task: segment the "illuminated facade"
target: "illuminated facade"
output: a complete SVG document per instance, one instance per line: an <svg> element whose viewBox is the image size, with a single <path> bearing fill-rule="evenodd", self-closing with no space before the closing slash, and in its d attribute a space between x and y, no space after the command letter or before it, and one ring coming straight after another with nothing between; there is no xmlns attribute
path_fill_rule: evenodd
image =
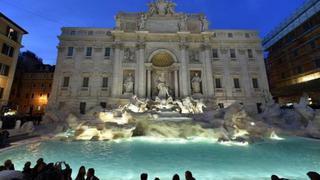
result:
<svg viewBox="0 0 320 180"><path fill-rule="evenodd" d="M50 96L52 86L54 71L54 66L40 64L30 70L21 71L16 73L16 76L13 84L11 93L10 98L10 106L14 109L19 113L24 114L36 115L40 115L44 114L46 107L48 103L48 99Z"/></svg>
<svg viewBox="0 0 320 180"><path fill-rule="evenodd" d="M7 105L13 80L17 62L19 51L21 47L22 36L27 33L27 32L7 17L0 12L0 51L1 49L0 56L0 108Z"/></svg>
<svg viewBox="0 0 320 180"><path fill-rule="evenodd" d="M103 28L62 28L62 33L59 37L58 56L51 98L49 104L56 108L66 105L76 113L101 104L124 104L134 95L144 98L154 99L156 97L170 96L174 98L182 98L188 96L196 98L202 98L217 105L226 107L236 101L242 102L250 110L256 112L257 107L264 102L262 95L264 91L268 89L267 79L263 57L261 41L256 31L244 30L210 30L207 18L202 14L175 13L175 4L170 1L159 0L149 4L149 11L136 13L118 13L116 17L116 27L111 29Z"/></svg>
<svg viewBox="0 0 320 180"><path fill-rule="evenodd" d="M264 39L263 44L265 48L268 52L267 65L270 88L271 93L275 96L279 98L279 102L282 104L293 102L297 102L299 98L304 92L309 94L311 96L313 103L320 103L320 25L320 0L312 0L307 2L291 17L281 24L278 28L273 31Z"/></svg>

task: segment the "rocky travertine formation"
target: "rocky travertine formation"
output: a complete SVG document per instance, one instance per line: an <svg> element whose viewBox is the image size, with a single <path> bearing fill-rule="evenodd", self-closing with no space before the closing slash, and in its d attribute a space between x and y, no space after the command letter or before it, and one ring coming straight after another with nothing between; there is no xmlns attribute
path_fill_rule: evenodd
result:
<svg viewBox="0 0 320 180"><path fill-rule="evenodd" d="M138 136L154 137L159 138L183 138L187 139L196 137L212 139L221 142L227 141L245 143L250 143L263 140L267 138L280 139L276 133L285 134L294 134L317 138L320 138L320 112L309 108L305 102L306 97L302 98L300 103L295 105L295 109L281 109L280 106L272 101L267 102L263 114L254 116L249 115L244 106L239 103L235 103L224 109L218 109L214 106L206 106L211 108L206 108L202 101L189 98L174 101L172 98L166 99L157 99L156 101L144 100L133 97L132 101L125 106L109 110L98 107L93 108L81 119L72 114L72 112L65 109L58 111L53 111L46 114L45 121L48 127L54 128L54 132L61 132L57 137L61 139L82 140L109 140L127 138Z"/></svg>

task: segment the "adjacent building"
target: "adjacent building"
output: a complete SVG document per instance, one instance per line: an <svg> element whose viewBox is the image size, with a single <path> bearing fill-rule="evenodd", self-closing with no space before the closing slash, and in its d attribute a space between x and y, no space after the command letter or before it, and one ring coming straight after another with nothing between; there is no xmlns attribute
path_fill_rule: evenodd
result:
<svg viewBox="0 0 320 180"><path fill-rule="evenodd" d="M297 102L303 93L307 93L311 98L310 101L315 104L320 104L320 0L312 0L308 1L290 17L288 18L282 23L263 40L264 49L268 52L267 63L267 68L270 86L270 90L273 95L279 99L279 103L284 104L295 102Z"/></svg>
<svg viewBox="0 0 320 180"><path fill-rule="evenodd" d="M222 107L226 107L237 101L242 103L252 112L256 112L264 101L263 95L268 89L268 83L266 74L261 40L257 32L252 30L212 30L208 28L209 22L204 14L191 14L175 12L175 5L172 1L158 0L149 4L149 12L129 13L123 12L116 14L116 28L98 28L64 27L59 37L58 56L52 91L49 104L52 108L69 107L76 113L85 114L86 109L99 105L127 103L133 95L143 98L154 99L158 97L162 98L170 96L177 99L189 96L204 99Z"/></svg>
<svg viewBox="0 0 320 180"><path fill-rule="evenodd" d="M22 36L28 32L26 31L10 19L0 12L0 51L1 49L0 57L0 109L7 105L13 80L17 62L19 51L21 47Z"/></svg>
<svg viewBox="0 0 320 180"><path fill-rule="evenodd" d="M27 51L20 54L18 60L18 64L16 70L15 76L12 87L9 104L11 108L15 109L18 113L22 114L37 115L43 115L45 111L51 91L55 66L43 64L42 59L38 57L33 53L29 51Z"/></svg>

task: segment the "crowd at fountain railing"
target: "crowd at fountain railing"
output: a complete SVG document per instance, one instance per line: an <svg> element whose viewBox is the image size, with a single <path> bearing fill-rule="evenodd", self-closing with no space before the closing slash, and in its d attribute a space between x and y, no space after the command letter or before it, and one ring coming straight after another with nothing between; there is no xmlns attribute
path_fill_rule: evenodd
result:
<svg viewBox="0 0 320 180"><path fill-rule="evenodd" d="M15 170L14 163L10 160L6 160L3 165L0 165L0 179L3 180L72 180L72 175L73 171L69 164L63 161L61 161L54 163L46 163L43 158L39 158L34 166L31 168L32 164L30 161L26 162L22 171ZM75 180L100 180L96 175L94 168L90 168L86 171L85 166L81 166L78 171ZM320 175L316 172L311 171L305 174L311 180L320 180ZM184 180L197 180L193 176L191 171L187 171L184 173ZM141 173L140 180L146 180L150 179L147 173ZM280 178L276 175L272 175L270 180L289 180L285 178ZM183 179L178 174L174 174L171 180L178 180ZM160 180L160 177L155 177L154 180ZM139 177L136 178L139 179Z"/></svg>

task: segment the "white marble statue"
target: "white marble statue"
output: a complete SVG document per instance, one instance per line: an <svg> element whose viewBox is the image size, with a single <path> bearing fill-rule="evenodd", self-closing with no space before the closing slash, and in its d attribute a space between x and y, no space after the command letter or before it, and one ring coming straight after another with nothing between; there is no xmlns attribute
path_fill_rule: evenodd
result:
<svg viewBox="0 0 320 180"><path fill-rule="evenodd" d="M145 14L141 14L140 19L139 26L139 30L144 30L145 28L146 20L147 18Z"/></svg>
<svg viewBox="0 0 320 180"><path fill-rule="evenodd" d="M124 92L127 93L133 93L134 84L134 80L132 75L133 74L129 73L126 78L123 85L124 85Z"/></svg>
<svg viewBox="0 0 320 180"><path fill-rule="evenodd" d="M174 3L170 2L168 2L166 10L166 14L172 14L170 15L175 14L175 10L174 9L176 5Z"/></svg>
<svg viewBox="0 0 320 180"><path fill-rule="evenodd" d="M149 9L149 13L148 11L149 15L157 14L155 13L157 13L157 9L156 4L152 3L150 3L149 5L148 3Z"/></svg>
<svg viewBox="0 0 320 180"><path fill-rule="evenodd" d="M191 81L193 94L196 94L201 93L201 78L200 78L198 73L195 73L195 74Z"/></svg>
<svg viewBox="0 0 320 180"><path fill-rule="evenodd" d="M186 31L187 29L187 17L188 19L187 15L183 15L183 16L180 21L179 20L178 27L179 31Z"/></svg>
<svg viewBox="0 0 320 180"><path fill-rule="evenodd" d="M206 17L207 16L202 16L204 17L201 17L200 21L201 19L201 31L207 31L209 27L209 23Z"/></svg>
<svg viewBox="0 0 320 180"><path fill-rule="evenodd" d="M163 15L170 15L175 14L175 8L176 4L167 0L156 0L158 1L149 4L149 15L156 15L154 14Z"/></svg>
<svg viewBox="0 0 320 180"><path fill-rule="evenodd" d="M170 96L168 88L167 84L166 86L165 74L162 72L159 76L157 82L157 88L159 92L158 95L158 97L162 99L168 97L166 96Z"/></svg>
<svg viewBox="0 0 320 180"><path fill-rule="evenodd" d="M121 29L121 22L119 17L117 16L115 17L116 21L116 29L119 29L117 30Z"/></svg>
<svg viewBox="0 0 320 180"><path fill-rule="evenodd" d="M201 100L194 100L196 104L195 112L196 114L200 114L203 113L203 108L206 108L206 106L203 102L203 99L199 99Z"/></svg>

